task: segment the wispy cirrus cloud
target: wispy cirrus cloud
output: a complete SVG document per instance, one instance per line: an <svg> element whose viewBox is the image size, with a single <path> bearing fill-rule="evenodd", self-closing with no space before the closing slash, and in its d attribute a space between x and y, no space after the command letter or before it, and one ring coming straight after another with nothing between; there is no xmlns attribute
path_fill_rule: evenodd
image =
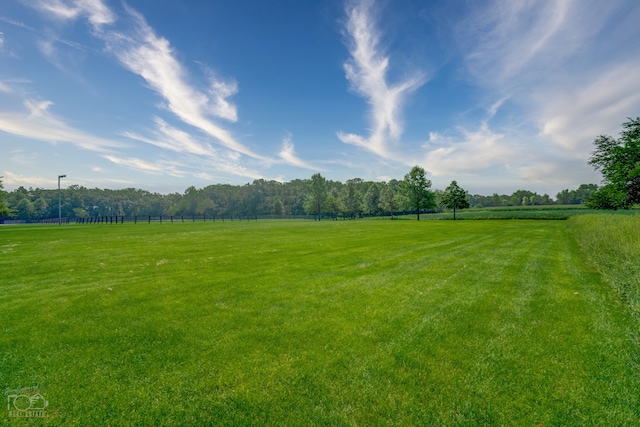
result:
<svg viewBox="0 0 640 427"><path fill-rule="evenodd" d="M549 130L554 124L548 125L550 107L561 98L567 100L561 109L566 111L579 110L596 118L622 95L619 87L634 87L630 80L633 67L637 65L637 55L640 51L637 41L640 31L638 25L624 25L623 13L632 21L640 17L640 8L628 10L628 2L614 1L603 3L596 0L529 0L514 2L494 0L473 8L468 16L456 28L466 66L476 82L491 89L510 93L515 101L539 115L543 127ZM617 55L611 54L611 43L629 46L629 50L620 50ZM595 88L613 84L614 92L610 97ZM638 93L640 84L636 84L632 93ZM578 99L574 96L581 93L586 94ZM561 95L548 97L559 91Z"/></svg>
<svg viewBox="0 0 640 427"><path fill-rule="evenodd" d="M175 53L168 40L156 34L142 15L124 3L125 18L129 21L124 30L118 30L108 25L115 23L118 17L100 0L57 0L53 2L41 1L34 4L36 8L59 19L68 20L86 18L93 26L93 35L104 42L107 50L127 69L143 78L153 90L165 100L164 107L186 124L202 131L228 149L255 159L269 161L270 159L255 152L238 141L229 130L216 123L213 119L220 119L235 123L238 119L237 107L228 99L238 92L238 83L231 79L225 80L221 79L212 71L208 69L208 87L200 89L190 84L183 66L176 58ZM44 53L51 53L50 46Z"/></svg>
<svg viewBox="0 0 640 427"><path fill-rule="evenodd" d="M122 148L126 145L118 141L98 137L73 127L49 111L53 103L48 101L24 100L23 104L26 111L22 112L0 112L0 130L18 136L54 143L70 143L85 150L101 152L105 152L115 148Z"/></svg>
<svg viewBox="0 0 640 427"><path fill-rule="evenodd" d="M513 79L519 81L525 76L534 76L539 73L538 67L541 62L548 66L563 60L577 48L581 41L582 32L569 35L566 24L575 3L574 0L559 1L533 0L514 2L494 1L473 7L468 17L461 22L457 28L462 48L466 50L464 59L469 70L483 83L493 85L504 85ZM563 39L561 45L554 44L559 39ZM530 67L535 61L539 65Z"/></svg>
<svg viewBox="0 0 640 427"><path fill-rule="evenodd" d="M171 113L179 120L178 127L168 124L166 120L156 116L154 120L154 128L146 132L130 130L121 133L128 138L178 154L184 166L180 171L194 175L198 166L223 173L254 178L263 178L260 173L240 163L246 163L268 167L275 163L285 163L303 168L316 169L295 155L292 141L285 141L281 151L274 157L259 154L236 139L233 134L222 122L238 122L238 109L231 99L238 91L238 84L233 78L223 78L206 65L200 64L204 74L204 84L194 83L186 69L177 58L176 52L167 39L157 34L140 13L124 2L119 16L101 0L35 0L31 5L47 16L63 21L86 19L91 25L93 37L104 43L105 51L129 71L142 78L146 83L163 101L162 108ZM121 152L116 156L113 151L106 159L114 163L139 171L154 173L163 169L158 161L131 156ZM54 42L65 42L53 34L49 34L40 41L39 47L44 56L58 68L63 68Z"/></svg>
<svg viewBox="0 0 640 427"><path fill-rule="evenodd" d="M373 16L375 4L373 0L361 0L348 5L346 30L350 57L344 64L345 73L352 90L366 100L370 108L371 134L367 137L351 133L338 132L339 139L346 143L357 145L381 156L389 156L389 142L397 142L403 133L402 108L408 96L425 83L426 79L424 74L418 72L404 77L397 83L391 84L387 81L390 62L390 57L386 55L380 44L381 34L377 27Z"/></svg>
<svg viewBox="0 0 640 427"><path fill-rule="evenodd" d="M124 8L133 20L134 26L128 33L103 31L98 34L105 42L109 51L130 71L141 76L166 102L165 107L185 123L199 129L217 140L220 144L232 150L255 159L264 159L265 157L256 153L236 140L230 132L211 120L211 116L233 122L237 121L237 108L226 99L237 92L237 82L219 80L211 73L209 87L205 92L192 87L186 80L186 74L182 66L176 58L168 40L158 36L139 13L129 7Z"/></svg>
<svg viewBox="0 0 640 427"><path fill-rule="evenodd" d="M630 59L629 61L612 66L602 71L600 75L581 85L568 85L561 87L542 88L534 97L538 104L536 111L542 136L549 138L561 149L572 155L582 157L593 148L592 142L598 135L607 134L615 135L619 132L621 123L629 116L637 116L640 109L640 84L638 80L638 71L640 67L640 60Z"/></svg>
<svg viewBox="0 0 640 427"><path fill-rule="evenodd" d="M282 145L282 149L279 154L279 156L285 163L302 168L313 170L321 170L309 163L299 158L295 153L295 149L294 144L292 140L292 135L288 134L283 140Z"/></svg>
<svg viewBox="0 0 640 427"><path fill-rule="evenodd" d="M640 16L640 8L624 1L599 2L595 0L527 0L515 2L492 1L472 4L465 18L453 27L469 82L493 95L486 98L502 100L486 108L490 116L478 125L478 131L469 132L475 125L466 123L467 130L458 127L460 137L451 138L444 147L426 143L427 157L436 170L446 166L454 171L478 170L478 165L486 165L490 170L501 164L512 165L513 177L529 182L537 169L536 181L565 181L577 176L590 180L585 161L591 151L593 138L602 133L616 132L624 118L640 111L640 82L637 77L640 29L635 23ZM508 99L510 113L508 123L496 115ZM495 150L493 157L500 162L488 161L485 150ZM625 49L611 49L612 43ZM583 164L579 168L576 158ZM521 134L523 128L529 129Z"/></svg>
<svg viewBox="0 0 640 427"><path fill-rule="evenodd" d="M131 131L123 132L129 138L175 152L214 157L218 157L217 153L210 144L199 142L190 134L182 130L169 125L166 121L156 116L155 120L156 128L152 133L152 137L143 136Z"/></svg>
<svg viewBox="0 0 640 427"><path fill-rule="evenodd" d="M10 188L14 188L20 186L40 186L44 187L51 186L55 183L55 179L47 178L39 176L29 176L12 172L5 169L0 175L3 175L3 184Z"/></svg>
<svg viewBox="0 0 640 427"><path fill-rule="evenodd" d="M184 166L190 165L191 168L202 168L208 170L215 170L239 176L249 177L255 179L264 178L261 174L240 164L240 159L235 151L223 149L215 149L207 142L201 140L188 133L169 124L157 116L154 121L156 125L155 129L150 131L151 136L145 136L132 132L125 132L123 136L148 144L177 153L181 156ZM194 176L202 178L199 173L190 173Z"/></svg>
<svg viewBox="0 0 640 427"><path fill-rule="evenodd" d="M35 175L28 175L16 173L4 169L0 174L3 178L3 184L7 186L7 188L16 188L20 186L51 188L55 187L56 183L56 178L46 177ZM135 181L122 179L106 178L100 178L100 179L81 177L74 177L72 183L80 185L91 186L104 185L105 181L115 184L122 185L127 185L131 186L135 185ZM64 186L69 185L63 180L62 182Z"/></svg>
<svg viewBox="0 0 640 427"><path fill-rule="evenodd" d="M177 177L183 177L187 173L180 168L184 165L175 161L159 160L154 162L134 157L122 157L111 155L104 155L103 157L107 160L118 165L125 166L145 173L156 174L169 175Z"/></svg>
<svg viewBox="0 0 640 427"><path fill-rule="evenodd" d="M39 0L34 3L34 7L52 17L63 20L75 19L81 17L86 17L91 24L96 28L106 24L110 24L116 21L116 15L100 0Z"/></svg>

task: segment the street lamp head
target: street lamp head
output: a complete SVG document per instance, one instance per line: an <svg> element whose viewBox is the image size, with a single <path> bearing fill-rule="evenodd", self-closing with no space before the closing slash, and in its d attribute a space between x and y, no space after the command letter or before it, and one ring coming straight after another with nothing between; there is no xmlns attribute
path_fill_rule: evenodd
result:
<svg viewBox="0 0 640 427"><path fill-rule="evenodd" d="M64 178L67 176L65 175L59 175L58 178Z"/></svg>

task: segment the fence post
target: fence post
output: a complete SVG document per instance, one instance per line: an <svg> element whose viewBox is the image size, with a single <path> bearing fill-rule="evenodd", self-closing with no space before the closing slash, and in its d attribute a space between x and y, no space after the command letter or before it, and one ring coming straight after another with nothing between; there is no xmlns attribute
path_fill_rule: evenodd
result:
<svg viewBox="0 0 640 427"><path fill-rule="evenodd" d="M134 216L134 224L137 224L137 216Z"/></svg>
<svg viewBox="0 0 640 427"><path fill-rule="evenodd" d="M151 217L151 216L148 216L148 222L150 225Z"/></svg>

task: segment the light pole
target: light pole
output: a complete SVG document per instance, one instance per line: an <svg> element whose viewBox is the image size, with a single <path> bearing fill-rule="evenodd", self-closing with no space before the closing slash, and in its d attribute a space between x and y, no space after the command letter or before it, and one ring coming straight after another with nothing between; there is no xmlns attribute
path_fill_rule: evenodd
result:
<svg viewBox="0 0 640 427"><path fill-rule="evenodd" d="M59 227L61 224L61 196L60 183L60 179L62 178L66 178L66 175L59 175L58 178L58 185L59 203Z"/></svg>

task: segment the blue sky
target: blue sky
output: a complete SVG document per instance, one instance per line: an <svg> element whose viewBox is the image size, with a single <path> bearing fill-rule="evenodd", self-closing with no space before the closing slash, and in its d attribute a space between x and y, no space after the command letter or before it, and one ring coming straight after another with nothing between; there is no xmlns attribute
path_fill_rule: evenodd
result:
<svg viewBox="0 0 640 427"><path fill-rule="evenodd" d="M0 12L0 169L6 190L22 186L56 188L58 174L68 175L62 183L104 188L136 187L165 193L218 183L244 184L260 178L287 181L319 173L330 179L343 181L357 177L369 180L401 179L415 163L427 169L435 188L445 188L452 179L474 194L509 193L522 188L554 196L558 191L600 181L600 175L585 163L599 134L617 135L626 118L640 116L640 3L635 0L426 1L410 0L303 1L283 0L185 1L161 0L3 0Z"/></svg>

